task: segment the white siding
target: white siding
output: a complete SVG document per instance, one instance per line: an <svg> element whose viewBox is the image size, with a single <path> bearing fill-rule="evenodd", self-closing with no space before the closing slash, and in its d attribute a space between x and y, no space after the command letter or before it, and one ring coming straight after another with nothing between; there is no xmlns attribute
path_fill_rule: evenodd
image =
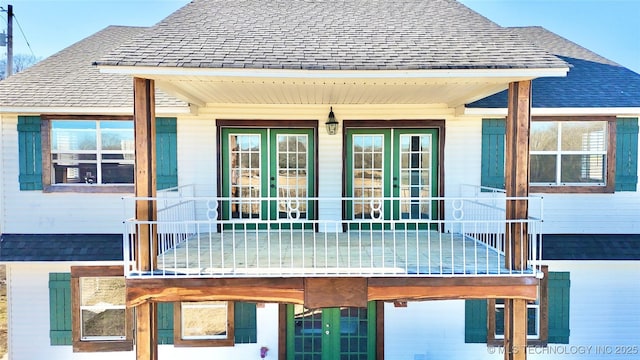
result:
<svg viewBox="0 0 640 360"><path fill-rule="evenodd" d="M124 217L123 205L121 199L121 194L45 193L41 191L19 191L19 175L17 117L2 116L2 147L0 151L2 158L2 199L1 204L4 214L2 218L0 227L4 233L122 233L122 221Z"/></svg>
<svg viewBox="0 0 640 360"><path fill-rule="evenodd" d="M120 194L43 193L39 191L18 191L18 169L17 116L3 115L0 131L0 142L2 173L0 189L0 229L5 233L121 233L123 218L131 216L131 209L124 210ZM180 185L196 184L196 195L216 196L218 173L216 139L216 119L318 120L318 192L321 197L339 197L342 193L343 163L342 132L330 137L326 132L324 125L328 111L326 106L310 105L306 106L248 105L242 107L227 105L214 105L200 109L197 115L181 116L178 121L178 164ZM341 125L345 120L414 119L442 119L446 120L445 143L445 196L460 196L460 184L480 185L481 168L481 117L455 117L453 110L442 107L409 105L383 106L341 105L333 107L337 118ZM609 194L544 194L544 233L640 233L640 191ZM321 202L319 210L320 219L338 219L341 215L340 202Z"/></svg>
<svg viewBox="0 0 640 360"><path fill-rule="evenodd" d="M461 185L474 185L479 186L481 182L481 130L482 124L481 119L475 118L457 118L446 122L445 152L444 156L445 160L445 186L446 196L461 196Z"/></svg>
<svg viewBox="0 0 640 360"><path fill-rule="evenodd" d="M638 335L640 331L640 284L637 280L640 276L640 261L564 261L562 262L549 262L550 271L569 271L571 283L570 294L570 343L566 345L562 344L551 344L547 349L535 348L528 348L528 359L562 360L577 359L637 359L640 355L640 345ZM394 308L392 304L385 304L385 359L423 359L427 360L470 359L478 360L503 358L498 349L488 348L483 344L464 344L464 300L450 300L444 301L410 302L407 308ZM615 349L624 349L636 346L635 355L623 356L615 353ZM612 349L612 354L605 353L606 349Z"/></svg>
<svg viewBox="0 0 640 360"><path fill-rule="evenodd" d="M49 338L49 301L48 278L50 272L69 272L71 264L67 263L17 263L8 265L7 277L8 287L9 355L11 360L31 360L36 359L59 360L112 360L116 359L129 360L135 359L135 352L73 353L71 346L51 346ZM223 360L232 360L258 358L261 345L270 348L270 357L274 358L278 350L278 304L266 304L264 308L257 308L258 339L256 344L240 344L233 347L207 348L176 348L170 345L159 346L159 359L175 359L208 360L213 358Z"/></svg>
<svg viewBox="0 0 640 360"><path fill-rule="evenodd" d="M621 234L640 233L640 192L620 192L612 194L542 194L544 198L544 222L543 229L544 233L595 234Z"/></svg>
<svg viewBox="0 0 640 360"><path fill-rule="evenodd" d="M206 117L204 118L190 118L180 119L177 124L178 181L179 185L184 185L197 184L196 195L201 196L217 196L217 169L216 146L217 138L215 121Z"/></svg>

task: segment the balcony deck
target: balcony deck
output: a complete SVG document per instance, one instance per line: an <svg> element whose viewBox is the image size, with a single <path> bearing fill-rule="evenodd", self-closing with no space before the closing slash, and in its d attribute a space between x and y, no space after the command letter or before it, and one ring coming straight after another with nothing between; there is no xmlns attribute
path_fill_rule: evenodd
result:
<svg viewBox="0 0 640 360"><path fill-rule="evenodd" d="M490 276L536 276L536 266L540 253L540 218L506 220L503 207L508 200L502 195L478 193L476 197L428 199L444 207L445 220L422 219L388 220L372 215L372 219L344 220L311 220L292 217L274 220L244 219L221 220L219 215L221 207L235 200L226 198L200 198L171 194L160 198L137 200L158 202L158 221L127 220L124 238L125 258L129 261L124 274L130 278L161 277L165 278L312 277L449 277ZM516 262L528 264L522 271L505 267L505 245L513 240L523 242L521 248L528 250ZM147 241L152 254L158 254L150 271L143 271L136 266L135 256L143 251L135 247L145 243L137 240ZM303 201L320 203L330 201L345 204L353 199L331 199L311 198L295 201L296 206ZM398 199L375 199L375 210L398 201ZM521 234L506 233L508 227L520 229ZM250 199L256 204L274 199ZM142 239L139 234L151 234ZM507 253L507 257L513 259L514 255ZM522 200L532 202L531 198L527 198Z"/></svg>
<svg viewBox="0 0 640 360"><path fill-rule="evenodd" d="M158 256L155 275L168 276L195 275L202 277L289 276L387 276L410 275L435 276L468 275L499 275L516 273L504 266L504 255L497 249L470 236L426 230L388 231L365 230L327 233L295 230L253 230L241 231L228 230L221 232L206 232L180 242ZM531 275L531 270L517 273Z"/></svg>

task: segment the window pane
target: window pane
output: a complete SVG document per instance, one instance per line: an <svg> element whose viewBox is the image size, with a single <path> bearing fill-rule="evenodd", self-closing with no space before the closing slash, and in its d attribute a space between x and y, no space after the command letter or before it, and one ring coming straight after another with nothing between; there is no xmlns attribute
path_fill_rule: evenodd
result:
<svg viewBox="0 0 640 360"><path fill-rule="evenodd" d="M82 325L82 338L99 337L110 337L125 338L126 334L125 329L125 309L104 309L93 308L89 309L84 309L81 311Z"/></svg>
<svg viewBox="0 0 640 360"><path fill-rule="evenodd" d="M226 338L228 314L227 311L227 302L221 301L213 301L209 302L181 303L182 339L207 339Z"/></svg>
<svg viewBox="0 0 640 360"><path fill-rule="evenodd" d="M531 155L530 160L531 161L530 168L531 172L530 175L532 183L556 183L556 155Z"/></svg>
<svg viewBox="0 0 640 360"><path fill-rule="evenodd" d="M531 123L530 146L531 151L556 151L558 147L558 122L541 122L535 121Z"/></svg>
<svg viewBox="0 0 640 360"><path fill-rule="evenodd" d="M538 319L537 312L537 308L528 308L527 311L528 316L527 327L527 335L532 336L538 336L538 322L537 324Z"/></svg>
<svg viewBox="0 0 640 360"><path fill-rule="evenodd" d="M96 137L96 121L78 121L59 120L51 122L51 145L53 151L68 151L91 150L96 150L97 146Z"/></svg>
<svg viewBox="0 0 640 360"><path fill-rule="evenodd" d="M55 184L68 183L88 183L92 184L97 182L97 164L93 163L84 163L76 161L71 161L62 160L58 161L55 161L53 165L53 173L54 178L53 180Z"/></svg>
<svg viewBox="0 0 640 360"><path fill-rule="evenodd" d="M132 152L134 151L134 139L133 122L127 121L101 121L100 124L101 140L102 150L118 150Z"/></svg>
<svg viewBox="0 0 640 360"><path fill-rule="evenodd" d="M590 152L601 151L606 151L605 139L606 127L606 122L570 122L562 122L562 138L561 151L588 151Z"/></svg>
<svg viewBox="0 0 640 360"><path fill-rule="evenodd" d="M564 183L604 183L605 169L605 155L563 155L561 159L561 181Z"/></svg>
<svg viewBox="0 0 640 360"><path fill-rule="evenodd" d="M125 282L123 277L87 277L79 279L80 292L81 338L104 337L111 337L124 338L126 334Z"/></svg>
<svg viewBox="0 0 640 360"><path fill-rule="evenodd" d="M495 335L498 336L504 336L504 307L496 307L495 312L495 330Z"/></svg>
<svg viewBox="0 0 640 360"><path fill-rule="evenodd" d="M134 183L134 164L109 163L102 163L102 184L129 184Z"/></svg>
<svg viewBox="0 0 640 360"><path fill-rule="evenodd" d="M80 305L82 306L103 304L120 305L125 305L125 282L123 277L88 277L80 279L80 287L81 294Z"/></svg>

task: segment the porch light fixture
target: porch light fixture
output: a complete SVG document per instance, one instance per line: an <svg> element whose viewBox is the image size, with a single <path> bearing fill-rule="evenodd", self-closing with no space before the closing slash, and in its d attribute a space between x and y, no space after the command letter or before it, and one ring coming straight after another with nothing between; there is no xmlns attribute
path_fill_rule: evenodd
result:
<svg viewBox="0 0 640 360"><path fill-rule="evenodd" d="M337 132L339 123L338 122L335 117L335 115L332 109L332 107L330 107L330 111L328 117L326 124L325 122L327 133L330 135L335 135Z"/></svg>

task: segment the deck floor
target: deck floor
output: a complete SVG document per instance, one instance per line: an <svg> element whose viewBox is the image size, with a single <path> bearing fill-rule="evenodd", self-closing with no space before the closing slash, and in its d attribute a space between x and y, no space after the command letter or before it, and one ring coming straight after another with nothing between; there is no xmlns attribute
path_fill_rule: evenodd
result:
<svg viewBox="0 0 640 360"><path fill-rule="evenodd" d="M468 236L434 231L357 231L333 233L322 233L298 230L290 231L270 231L264 230L242 231L226 230L222 233L203 233L181 242L158 257L158 270L153 275L170 276L186 275L207 277L276 276L400 276L407 275L430 276L473 275L497 275L515 273L504 267L504 256L495 249Z"/></svg>

